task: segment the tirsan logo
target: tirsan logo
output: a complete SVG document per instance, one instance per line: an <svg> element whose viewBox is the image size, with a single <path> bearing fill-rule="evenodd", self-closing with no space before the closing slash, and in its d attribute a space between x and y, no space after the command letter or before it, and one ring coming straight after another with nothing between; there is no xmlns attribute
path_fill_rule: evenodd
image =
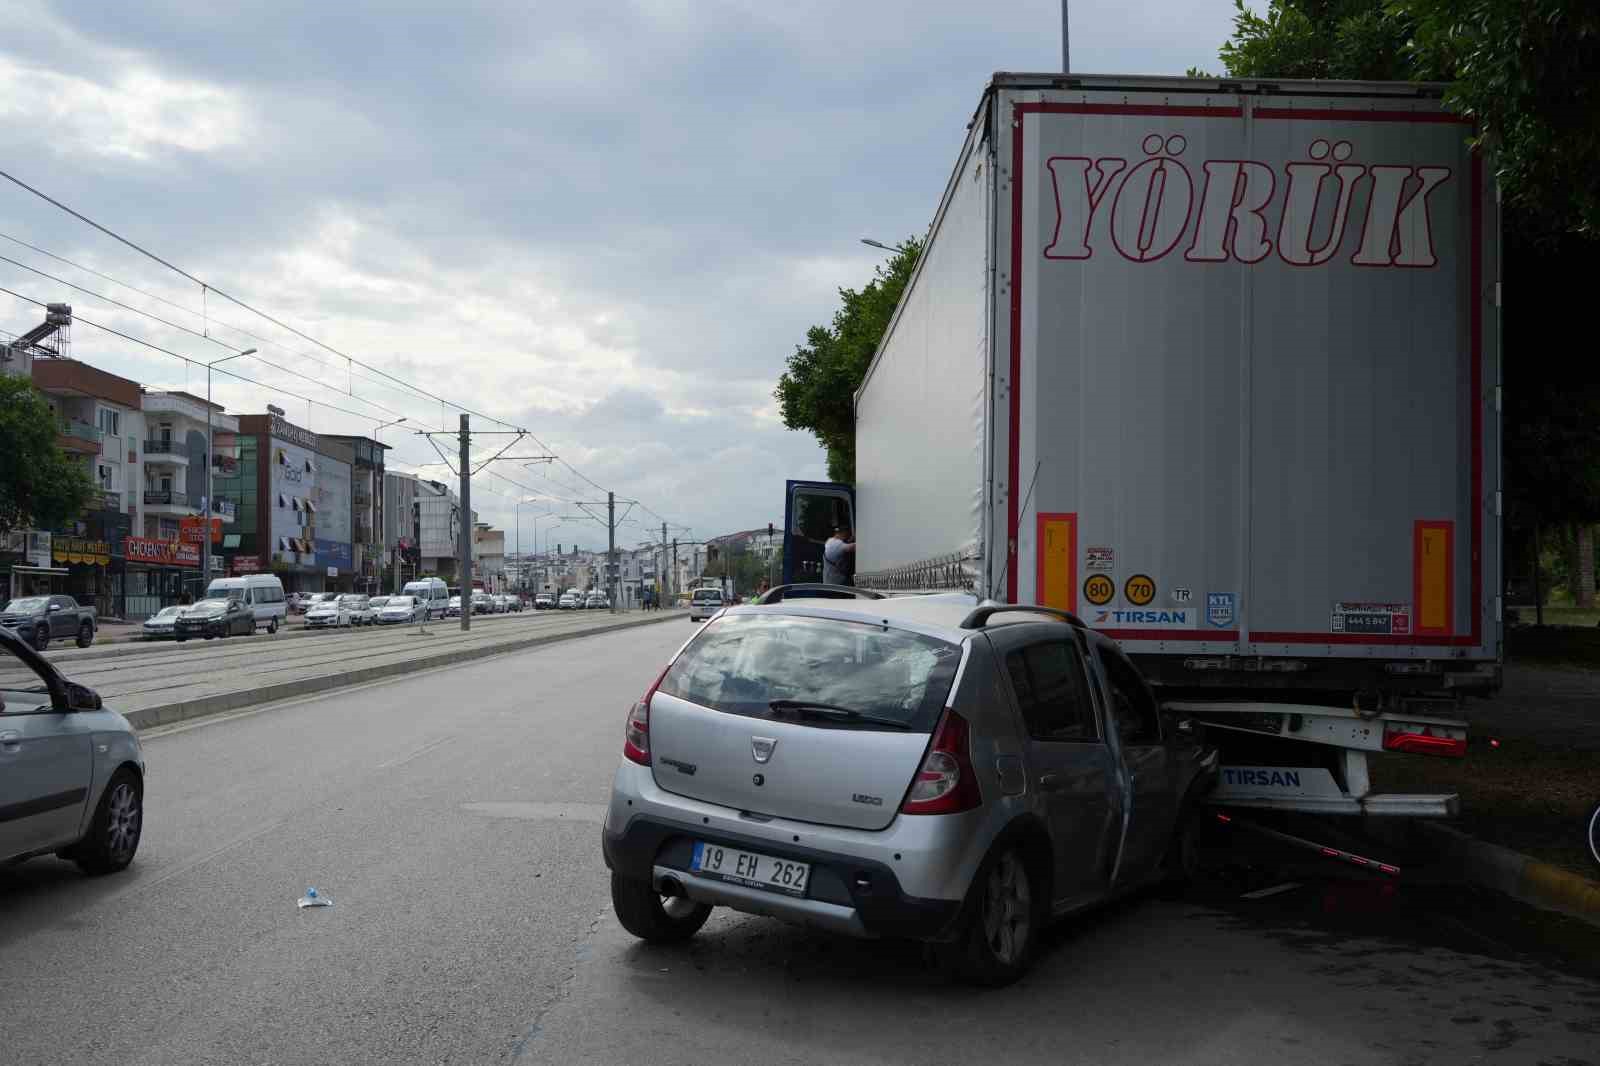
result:
<svg viewBox="0 0 1600 1066"><path fill-rule="evenodd" d="M1118 254L1131 262L1156 262L1179 251L1187 262L1256 264L1274 252L1292 266L1320 266L1339 256L1349 229L1356 232L1348 262L1363 267L1435 268L1429 197L1453 176L1450 167L1361 163L1350 140L1315 139L1308 145L1305 159L1286 162L1281 174L1266 163L1233 158L1183 162L1186 137L1150 132L1141 143L1144 159L1133 164L1121 156L1056 156L1046 160L1056 204L1056 227L1043 255L1048 259L1090 259L1107 239ZM1358 217L1350 217L1357 192L1363 192L1364 209Z"/></svg>

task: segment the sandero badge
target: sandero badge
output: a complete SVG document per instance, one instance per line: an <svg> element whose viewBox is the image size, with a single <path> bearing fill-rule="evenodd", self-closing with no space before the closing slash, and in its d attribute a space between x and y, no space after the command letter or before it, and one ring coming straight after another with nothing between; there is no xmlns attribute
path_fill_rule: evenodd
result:
<svg viewBox="0 0 1600 1066"><path fill-rule="evenodd" d="M770 759L774 751L777 742L776 738L752 737L752 754L755 761L759 764L766 764Z"/></svg>

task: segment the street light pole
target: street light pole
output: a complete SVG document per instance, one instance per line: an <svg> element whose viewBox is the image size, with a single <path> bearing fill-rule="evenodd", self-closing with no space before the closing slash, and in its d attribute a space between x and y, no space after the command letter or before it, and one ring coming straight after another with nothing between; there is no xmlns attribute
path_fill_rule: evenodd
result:
<svg viewBox="0 0 1600 1066"><path fill-rule="evenodd" d="M207 416L205 467L205 481L206 489L201 508L202 512L202 599L204 590L209 589L211 564L211 513L214 508L212 500L214 485L213 477L214 463L212 390L212 368L217 364L256 353L257 348L249 348L227 356L220 357L207 363L207 394L206 398Z"/></svg>
<svg viewBox="0 0 1600 1066"><path fill-rule="evenodd" d="M382 513L377 523L379 527L379 547L377 592L382 593L384 585L383 576L384 565L387 561L386 521L388 516L386 502L386 473L377 488L379 506L374 510ZM402 417L395 420L375 425L374 441L381 444L379 437L381 429L407 422L408 418Z"/></svg>

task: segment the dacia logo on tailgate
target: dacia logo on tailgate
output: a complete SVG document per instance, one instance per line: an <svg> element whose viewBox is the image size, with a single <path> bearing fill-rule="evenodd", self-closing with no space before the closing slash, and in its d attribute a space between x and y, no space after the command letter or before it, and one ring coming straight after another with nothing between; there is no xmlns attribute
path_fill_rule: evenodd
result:
<svg viewBox="0 0 1600 1066"><path fill-rule="evenodd" d="M752 737L752 754L755 761L759 764L766 764L771 758L777 743L776 738Z"/></svg>

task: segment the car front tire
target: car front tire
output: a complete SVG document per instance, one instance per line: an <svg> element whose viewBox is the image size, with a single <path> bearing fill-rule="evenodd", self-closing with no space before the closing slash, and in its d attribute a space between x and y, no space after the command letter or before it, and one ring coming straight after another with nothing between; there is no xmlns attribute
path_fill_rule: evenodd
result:
<svg viewBox="0 0 1600 1066"><path fill-rule="evenodd" d="M648 943L663 944L683 942L695 935L708 919L712 908L707 904L700 904L684 898L664 899L649 882L630 879L613 872L611 876L611 891L613 907L622 926L631 934Z"/></svg>
<svg viewBox="0 0 1600 1066"><path fill-rule="evenodd" d="M79 628L76 639L76 645L80 648L88 648L93 644L94 630L91 623L85 622Z"/></svg>
<svg viewBox="0 0 1600 1066"><path fill-rule="evenodd" d="M271 619L266 628L269 635L277 633L278 628L278 623L276 619Z"/></svg>
<svg viewBox="0 0 1600 1066"><path fill-rule="evenodd" d="M42 625L36 628L33 644L36 651L43 652L48 648L50 641L50 635L48 627Z"/></svg>
<svg viewBox="0 0 1600 1066"><path fill-rule="evenodd" d="M142 785L137 774L123 767L113 775L102 796L91 821L88 834L66 854L88 875L97 876L120 871L131 863L137 850L142 832Z"/></svg>

